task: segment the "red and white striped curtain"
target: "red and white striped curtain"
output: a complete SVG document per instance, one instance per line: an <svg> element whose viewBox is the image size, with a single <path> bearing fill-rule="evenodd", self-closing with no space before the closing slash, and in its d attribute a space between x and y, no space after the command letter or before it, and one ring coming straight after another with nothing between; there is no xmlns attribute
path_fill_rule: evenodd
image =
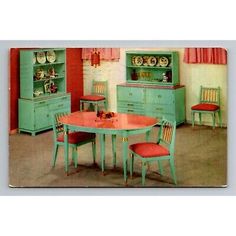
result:
<svg viewBox="0 0 236 236"><path fill-rule="evenodd" d="M113 61L119 61L120 57L120 49L118 48L96 48L96 49L100 54L100 60ZM95 48L83 48L82 51L82 59L87 60L91 60L91 55L94 49Z"/></svg>
<svg viewBox="0 0 236 236"><path fill-rule="evenodd" d="M187 63L214 64L227 64L227 53L226 49L222 48L185 48L184 55L184 62Z"/></svg>

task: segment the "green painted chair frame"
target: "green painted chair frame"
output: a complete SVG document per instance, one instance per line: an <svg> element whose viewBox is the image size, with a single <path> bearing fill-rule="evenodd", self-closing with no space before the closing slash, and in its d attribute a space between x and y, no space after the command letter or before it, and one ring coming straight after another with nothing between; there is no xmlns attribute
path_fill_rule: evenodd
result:
<svg viewBox="0 0 236 236"><path fill-rule="evenodd" d="M142 170L142 185L145 185L145 178L147 170L147 165L151 162L157 162L158 164L160 174L163 175L162 161L169 160L170 166L170 171L175 185L177 182L174 159L175 146L176 128L176 121L169 121L165 119L162 119L158 133L157 143L151 142L138 143L130 145L129 150L130 148L130 173L131 179L133 175L134 163L135 158L141 160ZM150 152L151 148L154 151L151 155Z"/></svg>
<svg viewBox="0 0 236 236"><path fill-rule="evenodd" d="M60 118L70 113L66 112L58 112L52 114L52 120L54 135L53 134L54 140L54 149L53 154L52 165L54 168L56 163L58 151L59 146L64 146L64 142L62 141L58 141L58 137L61 135L64 135L64 131L63 126L59 121ZM80 142L74 143L69 143L69 145L72 149L72 160L74 163L75 168L77 168L78 164L78 153L77 148L82 145L89 143L92 143L92 150L93 160L93 164L95 164L96 158L96 142L95 137L96 139L95 133L93 137L89 139L81 140ZM76 132L79 133L85 133L83 132Z"/></svg>
<svg viewBox="0 0 236 236"><path fill-rule="evenodd" d="M87 103L91 106L89 107L93 106L95 111L96 112L97 112L99 108L97 107L101 104L103 104L106 111L108 108L108 85L107 81L101 81L93 80L92 83L92 94L83 96L80 99L80 110L81 112L84 108L84 104Z"/></svg>
<svg viewBox="0 0 236 236"><path fill-rule="evenodd" d="M195 105L191 107L192 125L192 127L194 127L195 119L195 114L198 113L199 115L199 122L201 126L202 124L202 114L211 114L213 123L212 125L214 129L215 127L216 114L218 114L219 122L219 126L222 127L222 118L221 114L220 97L220 87L214 88L200 86L200 100L199 104Z"/></svg>

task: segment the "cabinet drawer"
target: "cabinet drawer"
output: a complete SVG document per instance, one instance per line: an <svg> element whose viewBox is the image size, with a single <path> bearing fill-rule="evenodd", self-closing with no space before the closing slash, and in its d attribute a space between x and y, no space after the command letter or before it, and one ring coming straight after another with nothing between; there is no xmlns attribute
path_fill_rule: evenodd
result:
<svg viewBox="0 0 236 236"><path fill-rule="evenodd" d="M44 101L35 102L34 105L35 108L45 106L46 106L50 103L46 100L42 100Z"/></svg>
<svg viewBox="0 0 236 236"><path fill-rule="evenodd" d="M117 90L118 101L122 101L137 102L143 103L145 100L145 89L143 88L127 87L119 86L118 85Z"/></svg>
<svg viewBox="0 0 236 236"><path fill-rule="evenodd" d="M118 103L118 107L121 107L129 109L144 109L144 104L131 102L119 101Z"/></svg>
<svg viewBox="0 0 236 236"><path fill-rule="evenodd" d="M55 98L50 100L50 104L53 104L66 102L70 102L70 96L60 96L62 97Z"/></svg>
<svg viewBox="0 0 236 236"><path fill-rule="evenodd" d="M164 118L169 120L172 121L176 121L176 118L174 114L159 113L148 113L145 115L152 117L159 119L160 119Z"/></svg>
<svg viewBox="0 0 236 236"><path fill-rule="evenodd" d="M49 110L51 111L55 110L59 110L63 109L64 111L65 108L69 108L70 110L70 102L57 102L59 103L51 104L49 106Z"/></svg>
<svg viewBox="0 0 236 236"><path fill-rule="evenodd" d="M145 113L144 109L136 109L130 108L118 107L118 112L121 113L126 113L137 114L144 115Z"/></svg>
<svg viewBox="0 0 236 236"><path fill-rule="evenodd" d="M156 104L146 104L146 106L145 107L147 112L153 113L157 113L160 114L158 113L165 114L163 113L168 114L173 114L175 113L175 109L174 105L170 105Z"/></svg>
<svg viewBox="0 0 236 236"><path fill-rule="evenodd" d="M174 90L162 89L148 89L146 92L146 102L152 104L150 103L159 104L173 104L174 102Z"/></svg>

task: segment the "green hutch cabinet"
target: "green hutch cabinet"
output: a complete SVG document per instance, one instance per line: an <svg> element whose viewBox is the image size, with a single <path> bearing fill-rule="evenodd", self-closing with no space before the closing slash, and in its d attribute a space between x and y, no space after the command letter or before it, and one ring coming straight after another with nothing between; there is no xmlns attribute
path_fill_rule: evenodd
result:
<svg viewBox="0 0 236 236"><path fill-rule="evenodd" d="M126 83L124 84L117 85L117 111L124 113L132 113L156 117L160 118L163 117L174 121L178 124L185 122L185 87L179 84L179 61L178 52L174 52L170 51L166 52L162 51L128 51L126 54Z"/></svg>
<svg viewBox="0 0 236 236"><path fill-rule="evenodd" d="M52 128L51 120L52 120L51 116L52 112L61 111L66 111L70 112L71 108L71 99L70 94L66 93L66 52L64 48L58 49L20 50L20 99L18 100L19 110L19 132L23 131L28 132L34 135L38 132Z"/></svg>

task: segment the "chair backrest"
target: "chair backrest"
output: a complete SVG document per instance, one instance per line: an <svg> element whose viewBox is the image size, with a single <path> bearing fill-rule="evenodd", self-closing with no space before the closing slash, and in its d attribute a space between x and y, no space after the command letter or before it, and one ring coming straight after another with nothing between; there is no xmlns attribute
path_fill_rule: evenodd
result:
<svg viewBox="0 0 236 236"><path fill-rule="evenodd" d="M169 121L163 118L161 122L160 128L158 134L158 142L156 142L165 146L169 149L170 153L170 154L174 154L175 141L176 131L176 121Z"/></svg>
<svg viewBox="0 0 236 236"><path fill-rule="evenodd" d="M93 80L92 85L92 94L95 95L101 95L107 98L108 90L107 85L107 81L99 81Z"/></svg>
<svg viewBox="0 0 236 236"><path fill-rule="evenodd" d="M200 93L200 103L207 103L220 105L220 87L215 88L205 87L201 86Z"/></svg>
<svg viewBox="0 0 236 236"><path fill-rule="evenodd" d="M52 122L54 134L54 140L56 141L58 136L64 131L63 124L59 121L61 117L65 116L66 115L70 113L67 112L56 112L58 113L53 113L52 116Z"/></svg>

